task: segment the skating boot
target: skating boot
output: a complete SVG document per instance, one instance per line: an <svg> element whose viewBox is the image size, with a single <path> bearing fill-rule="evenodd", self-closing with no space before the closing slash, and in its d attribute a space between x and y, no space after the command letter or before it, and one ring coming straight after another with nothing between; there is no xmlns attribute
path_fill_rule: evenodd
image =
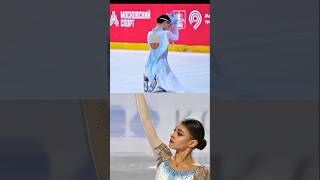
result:
<svg viewBox="0 0 320 180"><path fill-rule="evenodd" d="M145 74L144 76L144 92L148 92L149 88L149 80Z"/></svg>

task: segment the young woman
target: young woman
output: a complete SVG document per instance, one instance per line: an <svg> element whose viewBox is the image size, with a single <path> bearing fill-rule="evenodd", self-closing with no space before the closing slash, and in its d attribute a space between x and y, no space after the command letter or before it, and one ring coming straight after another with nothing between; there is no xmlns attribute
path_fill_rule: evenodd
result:
<svg viewBox="0 0 320 180"><path fill-rule="evenodd" d="M147 38L150 49L149 57L145 68L144 81L144 92L183 92L183 90L177 79L171 70L167 60L168 52L169 40L175 41L179 39L178 22L178 18L176 14L172 13L171 12L170 17L167 15L162 15L157 18L157 23L156 27L149 32ZM172 33L171 28L173 24L173 31Z"/></svg>
<svg viewBox="0 0 320 180"><path fill-rule="evenodd" d="M136 101L141 120L151 146L154 151L157 162L156 180L210 180L209 170L205 166L201 165L193 160L192 156L192 152L195 148L202 150L206 145L206 141L204 138L204 129L202 125L199 121L192 119L187 119L177 124L175 128L170 137L169 147L161 141L153 126L148 108L143 94L135 94ZM169 148L176 150L175 155L172 155Z"/></svg>

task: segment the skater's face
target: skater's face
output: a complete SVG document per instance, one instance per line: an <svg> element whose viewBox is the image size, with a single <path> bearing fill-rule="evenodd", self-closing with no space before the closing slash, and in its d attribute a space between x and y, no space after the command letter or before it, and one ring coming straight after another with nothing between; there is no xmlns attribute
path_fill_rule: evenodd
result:
<svg viewBox="0 0 320 180"><path fill-rule="evenodd" d="M164 30L168 30L170 26L170 25L171 24L166 21L164 21L161 25Z"/></svg>
<svg viewBox="0 0 320 180"><path fill-rule="evenodd" d="M170 136L169 147L176 150L184 150L190 148L190 149L194 149L198 143L198 141L194 139L193 139L188 130L183 124L179 123L175 128Z"/></svg>

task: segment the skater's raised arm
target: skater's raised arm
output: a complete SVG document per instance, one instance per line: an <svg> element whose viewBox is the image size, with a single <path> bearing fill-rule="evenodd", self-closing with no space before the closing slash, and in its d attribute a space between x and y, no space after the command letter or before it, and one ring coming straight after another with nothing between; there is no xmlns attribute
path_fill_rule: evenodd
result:
<svg viewBox="0 0 320 180"><path fill-rule="evenodd" d="M168 31L168 35L169 39L173 40L174 41L178 40L179 38L179 33L178 22L178 18L176 14L172 13L170 16L172 23L171 25L173 25L173 31Z"/></svg>
<svg viewBox="0 0 320 180"><path fill-rule="evenodd" d="M174 41L175 41L179 39L179 34L178 25L173 25L174 27L173 28L173 32L171 31L167 31L169 39L170 39Z"/></svg>
<svg viewBox="0 0 320 180"><path fill-rule="evenodd" d="M151 117L148 106L145 100L144 95L145 94L135 94L136 101L138 110L140 115L140 119L143 125L144 129L146 133L150 144L152 148L153 149L154 149L162 143L162 142L157 133L152 123Z"/></svg>

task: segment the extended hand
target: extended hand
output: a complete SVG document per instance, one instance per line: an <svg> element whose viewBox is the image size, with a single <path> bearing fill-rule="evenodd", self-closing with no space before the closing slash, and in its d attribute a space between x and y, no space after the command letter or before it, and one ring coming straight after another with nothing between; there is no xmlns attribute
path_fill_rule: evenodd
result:
<svg viewBox="0 0 320 180"><path fill-rule="evenodd" d="M174 24L174 26L178 26L177 25L179 21L177 14L173 12L171 12L169 16L172 24Z"/></svg>

